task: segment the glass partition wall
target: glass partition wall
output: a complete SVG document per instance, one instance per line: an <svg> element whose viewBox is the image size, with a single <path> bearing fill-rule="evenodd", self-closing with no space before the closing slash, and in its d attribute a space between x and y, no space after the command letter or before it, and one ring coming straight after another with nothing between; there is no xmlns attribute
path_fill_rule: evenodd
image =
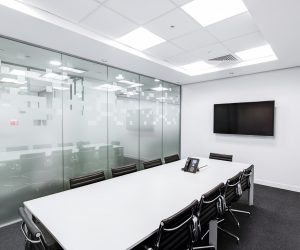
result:
<svg viewBox="0 0 300 250"><path fill-rule="evenodd" d="M141 171L144 161L162 158L168 155L180 153L180 86L105 65L0 37L0 179L0 226L18 219L17 211L24 201L69 189L69 179L103 169L107 178L111 178L111 168L135 163Z"/></svg>

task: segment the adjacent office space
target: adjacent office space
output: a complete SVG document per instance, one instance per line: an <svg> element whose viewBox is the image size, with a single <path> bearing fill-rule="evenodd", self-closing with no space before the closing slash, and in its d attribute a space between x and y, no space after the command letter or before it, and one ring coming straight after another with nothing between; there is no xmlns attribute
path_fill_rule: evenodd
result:
<svg viewBox="0 0 300 250"><path fill-rule="evenodd" d="M298 144L300 136L299 128L300 58L298 54L300 39L295 28L300 21L298 16L300 5L297 1L245 0L138 0L62 0L58 1L8 0L0 2L0 249L65 249L69 250L94 249L173 249L300 249L300 194Z"/></svg>

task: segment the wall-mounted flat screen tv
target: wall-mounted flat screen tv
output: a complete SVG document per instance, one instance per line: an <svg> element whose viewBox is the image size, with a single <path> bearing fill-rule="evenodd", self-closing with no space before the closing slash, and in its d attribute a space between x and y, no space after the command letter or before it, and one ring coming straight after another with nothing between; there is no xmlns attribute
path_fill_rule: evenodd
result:
<svg viewBox="0 0 300 250"><path fill-rule="evenodd" d="M255 135L270 136L274 136L274 113L275 101L264 101L260 102L250 102L238 103L216 104L214 106L214 133L229 134Z"/></svg>

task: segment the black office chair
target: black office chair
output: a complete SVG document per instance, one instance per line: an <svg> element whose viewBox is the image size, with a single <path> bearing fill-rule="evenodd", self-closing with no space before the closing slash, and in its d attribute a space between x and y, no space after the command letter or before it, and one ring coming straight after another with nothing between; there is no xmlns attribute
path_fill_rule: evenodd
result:
<svg viewBox="0 0 300 250"><path fill-rule="evenodd" d="M55 240L47 230L39 221L35 219L35 223L32 218L26 211L23 207L19 207L19 215L20 215L22 219L21 230L25 238L25 250L61 250L63 249Z"/></svg>
<svg viewBox="0 0 300 250"><path fill-rule="evenodd" d="M176 154L174 155L168 156L164 158L164 160L166 164L169 163L180 160L180 158L178 154Z"/></svg>
<svg viewBox="0 0 300 250"><path fill-rule="evenodd" d="M131 164L129 165L128 165L120 167L113 168L111 169L112 175L113 178L132 173L137 172L137 165L135 164Z"/></svg>
<svg viewBox="0 0 300 250"><path fill-rule="evenodd" d="M69 181L70 185L70 189L72 189L95 183L105 180L105 176L104 171L98 171L87 175L71 178Z"/></svg>
<svg viewBox="0 0 300 250"><path fill-rule="evenodd" d="M252 165L246 169L244 169L241 178L241 187L243 192L249 190L251 186L251 183L250 178L252 174L254 166ZM233 209L231 209L231 211L239 213L246 214L250 215L250 212L248 211Z"/></svg>
<svg viewBox="0 0 300 250"><path fill-rule="evenodd" d="M228 161L232 162L233 156L233 155L220 154L216 153L210 153L209 158L209 159L213 159L218 160Z"/></svg>
<svg viewBox="0 0 300 250"><path fill-rule="evenodd" d="M195 236L195 232L197 229L197 219L196 215L198 206L198 201L194 200L192 203L175 214L168 218L161 221L158 231L154 237L150 238L148 245L142 246L146 249L159 250L179 250L185 249L193 250L193 243Z"/></svg>
<svg viewBox="0 0 300 250"><path fill-rule="evenodd" d="M232 217L239 228L239 222L233 212L231 208L231 204L237 201L241 198L242 194L241 181L242 172L239 172L238 174L231 178L227 180L224 190L223 194L224 200L225 198L226 209ZM239 237L238 237L232 233L220 227L219 228L219 229L228 235L236 239L238 244L239 240Z"/></svg>
<svg viewBox="0 0 300 250"><path fill-rule="evenodd" d="M212 220L216 220L222 218L225 211L225 203L224 198L222 195L222 190L224 189L224 185L225 184L221 183L220 184L206 193L202 195L199 204L198 213L197 211L198 223L198 233L199 231L198 243L202 243L201 242L209 232L209 222ZM215 246L210 245L208 246L204 246L196 248L194 249L215 248Z"/></svg>
<svg viewBox="0 0 300 250"><path fill-rule="evenodd" d="M152 161L143 162L144 168L145 169L147 169L161 165L162 165L162 161L159 157L159 159L151 160Z"/></svg>

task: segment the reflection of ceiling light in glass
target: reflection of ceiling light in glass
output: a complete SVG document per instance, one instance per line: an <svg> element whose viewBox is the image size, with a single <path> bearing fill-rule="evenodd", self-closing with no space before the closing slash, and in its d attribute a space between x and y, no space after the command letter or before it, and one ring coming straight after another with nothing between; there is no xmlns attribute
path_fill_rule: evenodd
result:
<svg viewBox="0 0 300 250"><path fill-rule="evenodd" d="M228 18L248 11L242 0L225 0L227 1L221 0L195 0L186 4L181 7L185 12L191 16L204 27Z"/></svg>
<svg viewBox="0 0 300 250"><path fill-rule="evenodd" d="M109 91L113 91L111 92L116 91L123 90L123 88L119 86L110 84L105 84L101 85L95 88L95 89Z"/></svg>
<svg viewBox="0 0 300 250"><path fill-rule="evenodd" d="M118 80L123 80L124 78L122 74L119 74L114 78Z"/></svg>
<svg viewBox="0 0 300 250"><path fill-rule="evenodd" d="M51 72L47 72L49 73L45 73L42 77L50 79L59 80L65 80L69 78L69 77L65 75L61 75Z"/></svg>
<svg viewBox="0 0 300 250"><path fill-rule="evenodd" d="M160 80L158 79L153 80L156 82L160 82Z"/></svg>
<svg viewBox="0 0 300 250"><path fill-rule="evenodd" d="M127 95L127 96L131 96L138 95L138 93L137 92L130 91L123 93Z"/></svg>
<svg viewBox="0 0 300 250"><path fill-rule="evenodd" d="M138 83L126 80L121 80L117 82L122 83L124 83L130 85L126 88L129 88L143 86L143 84Z"/></svg>
<svg viewBox="0 0 300 250"><path fill-rule="evenodd" d="M63 91L70 90L69 88L65 87L61 87L55 86L57 87L53 87L53 89L59 90Z"/></svg>
<svg viewBox="0 0 300 250"><path fill-rule="evenodd" d="M147 29L140 27L125 35L118 39L118 41L135 49L142 51L149 48L159 44L163 42L165 42L165 40L149 31Z"/></svg>
<svg viewBox="0 0 300 250"><path fill-rule="evenodd" d="M63 66L62 66L58 68L64 71L67 71L75 73L79 73L80 74L86 72L86 71L74 68Z"/></svg>
<svg viewBox="0 0 300 250"><path fill-rule="evenodd" d="M20 80L11 78L7 78L5 77L0 80L2 82L8 83L23 84L27 83L27 81L25 80Z"/></svg>
<svg viewBox="0 0 300 250"><path fill-rule="evenodd" d="M61 66L61 62L59 61L52 60L51 62L50 60L50 64L56 66Z"/></svg>
<svg viewBox="0 0 300 250"><path fill-rule="evenodd" d="M271 46L269 45L265 45L263 46L257 47L235 53L236 55L244 61L247 61L262 58L272 56L276 55L275 54Z"/></svg>
<svg viewBox="0 0 300 250"><path fill-rule="evenodd" d="M25 71L24 70L12 69L9 74L20 76L25 76Z"/></svg>
<svg viewBox="0 0 300 250"><path fill-rule="evenodd" d="M160 85L159 87L151 88L152 90L157 91L164 91L169 89L164 87L163 87Z"/></svg>

